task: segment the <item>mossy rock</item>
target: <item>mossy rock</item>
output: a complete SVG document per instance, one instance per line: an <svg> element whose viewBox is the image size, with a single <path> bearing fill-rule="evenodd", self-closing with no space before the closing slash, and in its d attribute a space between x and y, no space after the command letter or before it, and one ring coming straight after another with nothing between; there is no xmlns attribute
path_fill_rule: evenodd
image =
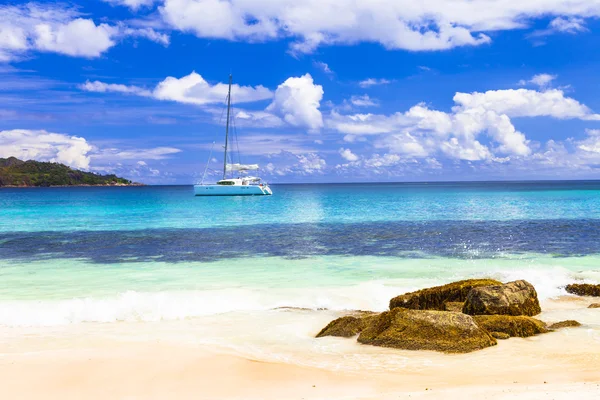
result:
<svg viewBox="0 0 600 400"><path fill-rule="evenodd" d="M497 344L496 340L486 331L478 326L474 321L472 317L461 313L440 311L420 310L414 310L396 307L389 311L385 312L374 318L360 334L358 338L358 343L409 350L430 350L451 353L466 353L492 346Z"/></svg>
<svg viewBox="0 0 600 400"><path fill-rule="evenodd" d="M527 337L548 332L548 330L545 323L537 319L525 316L491 315L477 315L472 317L476 324L489 332L498 332L506 334L512 337Z"/></svg>
<svg viewBox="0 0 600 400"><path fill-rule="evenodd" d="M578 321L572 320L566 320L564 321L558 322L550 325L548 328L552 330L569 327L578 327L582 325Z"/></svg>
<svg viewBox="0 0 600 400"><path fill-rule="evenodd" d="M575 294L581 296L596 296L596 297L600 296L600 284L596 285L592 284L571 284L566 286L566 290L568 293Z"/></svg>
<svg viewBox="0 0 600 400"><path fill-rule="evenodd" d="M600 308L600 303L593 303L589 305L588 308Z"/></svg>
<svg viewBox="0 0 600 400"><path fill-rule="evenodd" d="M497 339L501 340L505 340L510 338L510 335L506 333L502 332L490 332L491 336Z"/></svg>
<svg viewBox="0 0 600 400"><path fill-rule="evenodd" d="M494 286L476 287L471 290L468 295L463 308L463 313L471 315L489 315L534 316L541 313L541 309L535 288L529 282L522 280L516 281Z"/></svg>
<svg viewBox="0 0 600 400"><path fill-rule="evenodd" d="M456 312L462 312L463 306L464 306L464 302L447 302L445 303L444 304L444 309L445 311Z"/></svg>
<svg viewBox="0 0 600 400"><path fill-rule="evenodd" d="M418 291L407 293L396 297L390 300L390 309L398 307L419 310L437 310L442 311L446 310L445 303L452 302L464 302L468 294L473 288L477 287L495 285L501 285L501 282L491 279L470 279L454 282L446 285L423 289Z"/></svg>
<svg viewBox="0 0 600 400"><path fill-rule="evenodd" d="M317 338L328 336L342 337L349 338L357 335L366 327L368 322L379 315L374 313L364 313L364 316L346 316L333 320L316 335Z"/></svg>

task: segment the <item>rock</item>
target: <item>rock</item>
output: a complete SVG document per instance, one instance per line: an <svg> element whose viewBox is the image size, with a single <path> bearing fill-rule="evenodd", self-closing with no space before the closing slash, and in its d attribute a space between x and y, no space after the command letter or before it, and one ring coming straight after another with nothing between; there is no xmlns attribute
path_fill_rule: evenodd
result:
<svg viewBox="0 0 600 400"><path fill-rule="evenodd" d="M377 317L378 314L370 313L364 316L345 316L337 319L331 322L316 335L317 338L328 336L345 337L347 338L355 336L361 332L373 318Z"/></svg>
<svg viewBox="0 0 600 400"><path fill-rule="evenodd" d="M510 337L510 335L506 333L502 332L490 332L491 336L497 339L504 340L509 339Z"/></svg>
<svg viewBox="0 0 600 400"><path fill-rule="evenodd" d="M444 304L448 302L464 302L471 289L475 287L495 285L501 285L501 282L491 279L471 279L451 283L446 285L424 289L417 291L404 294L391 299L389 307L392 309L398 307L420 310L437 310L442 311L446 310Z"/></svg>
<svg viewBox="0 0 600 400"><path fill-rule="evenodd" d="M464 306L464 302L445 302L444 305L445 311L456 312L462 312L463 306Z"/></svg>
<svg viewBox="0 0 600 400"><path fill-rule="evenodd" d="M412 310L398 307L381 314L370 322L366 328L359 334L358 343L410 350L431 350L452 353L465 353L489 347L497 344L496 340L486 331L475 324L472 317L461 313L440 311L420 310Z"/></svg>
<svg viewBox="0 0 600 400"><path fill-rule="evenodd" d="M549 332L544 322L537 319L525 316L491 315L477 315L473 317L476 324L489 332L503 333L512 337L527 337L542 333Z"/></svg>
<svg viewBox="0 0 600 400"><path fill-rule="evenodd" d="M520 315L533 316L542 312L539 303L536 290L531 284L523 280L519 280L502 285L479 287L473 288L469 293L462 311L467 314L472 315L509 315L516 316Z"/></svg>
<svg viewBox="0 0 600 400"><path fill-rule="evenodd" d="M568 327L578 327L582 325L578 321L572 320L566 320L564 321L558 322L553 324L548 327L551 330L553 330Z"/></svg>
<svg viewBox="0 0 600 400"><path fill-rule="evenodd" d="M600 303L593 303L589 305L588 308L600 308Z"/></svg>
<svg viewBox="0 0 600 400"><path fill-rule="evenodd" d="M575 294L581 296L600 296L600 285L586 284L571 284L566 286L566 290L568 293Z"/></svg>

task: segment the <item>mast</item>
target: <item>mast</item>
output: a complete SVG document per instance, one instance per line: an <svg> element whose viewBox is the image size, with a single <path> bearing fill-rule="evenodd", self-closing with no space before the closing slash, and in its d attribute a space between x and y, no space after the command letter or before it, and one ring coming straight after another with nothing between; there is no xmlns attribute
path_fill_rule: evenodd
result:
<svg viewBox="0 0 600 400"><path fill-rule="evenodd" d="M228 101L227 108L226 134L225 138L224 155L223 178L224 180L226 177L227 153L228 145L228 137L230 118L231 96L232 75L230 73L229 78L229 84L227 100Z"/></svg>

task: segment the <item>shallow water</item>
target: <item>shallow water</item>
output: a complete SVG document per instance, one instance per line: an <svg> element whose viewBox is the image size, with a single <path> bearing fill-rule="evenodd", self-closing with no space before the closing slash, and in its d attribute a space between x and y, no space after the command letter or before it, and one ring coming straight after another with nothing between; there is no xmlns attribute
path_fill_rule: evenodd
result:
<svg viewBox="0 0 600 400"><path fill-rule="evenodd" d="M575 281L600 283L600 184L595 182L534 183L392 184L346 185L275 185L275 196L251 198L194 198L189 187L0 189L0 327L41 334L97 323L118 328L117 322L143 322L157 333L185 323L189 332L176 334L177 340L199 341L250 357L348 369L356 362L372 366L408 363L405 353L396 357L382 357L388 350L357 348L352 341L317 340L312 336L330 319L354 309L385 311L390 298L408 291L470 277L488 276L504 281L526 279L534 284L546 308L543 317L551 320L576 316L586 324L578 334L600 338L600 312L586 310L582 301L575 310L565 298L564 285Z"/></svg>

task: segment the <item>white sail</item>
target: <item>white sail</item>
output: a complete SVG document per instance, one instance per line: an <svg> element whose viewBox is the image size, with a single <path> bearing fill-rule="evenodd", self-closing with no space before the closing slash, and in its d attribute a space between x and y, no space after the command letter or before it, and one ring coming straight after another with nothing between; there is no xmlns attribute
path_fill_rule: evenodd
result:
<svg viewBox="0 0 600 400"><path fill-rule="evenodd" d="M226 170L229 171L247 171L256 170L260 169L258 164L243 164L235 163L233 164L227 164L226 166Z"/></svg>

